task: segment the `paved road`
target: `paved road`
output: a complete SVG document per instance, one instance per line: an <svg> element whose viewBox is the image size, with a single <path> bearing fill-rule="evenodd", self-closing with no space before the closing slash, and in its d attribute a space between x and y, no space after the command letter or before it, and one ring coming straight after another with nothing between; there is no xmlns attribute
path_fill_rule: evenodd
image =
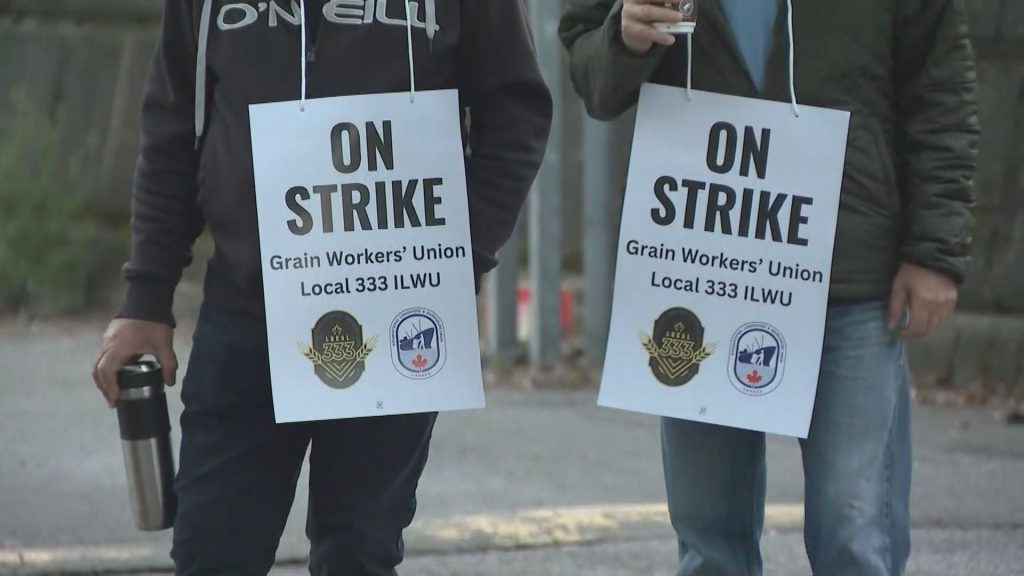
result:
<svg viewBox="0 0 1024 576"><path fill-rule="evenodd" d="M416 527L409 534L408 574L669 574L674 550L664 516L656 418L595 408L593 392L518 392L491 390L488 410L447 414L439 420L430 461L420 489L421 508ZM102 325L88 322L33 324L6 322L0 330L0 573L110 568L166 569L167 534L145 535L135 532L129 522L116 422L89 382L88 371ZM916 574L1013 574L1024 562L1024 427L1006 427L986 410L918 408L915 414L915 481L913 507L917 540L913 565ZM798 531L802 487L799 452L794 441L775 437L769 441L769 497L775 531L766 536L765 549L774 573L806 573ZM306 547L302 533L306 491L300 490L280 553L281 560L302 560ZM180 410L176 390L172 395L172 410ZM188 346L183 338L178 351L185 358Z"/></svg>
<svg viewBox="0 0 1024 576"><path fill-rule="evenodd" d="M413 576L651 576L672 576L675 551L674 541L667 539L617 541L584 546L549 547L536 550L413 556L403 565L402 573ZM915 545L925 553L915 553L908 567L908 576L1010 576L1024 574L1024 534L1020 531L977 531L963 532L945 529L920 529L914 533ZM790 576L811 573L804 552L802 538L798 532L768 532L763 539L765 574ZM276 569L273 574L283 576L301 576L308 573L303 566Z"/></svg>

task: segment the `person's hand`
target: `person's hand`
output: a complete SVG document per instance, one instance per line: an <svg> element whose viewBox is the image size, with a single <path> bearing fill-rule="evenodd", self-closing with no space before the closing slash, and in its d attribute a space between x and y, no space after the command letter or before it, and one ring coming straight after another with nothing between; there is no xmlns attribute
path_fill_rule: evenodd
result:
<svg viewBox="0 0 1024 576"><path fill-rule="evenodd" d="M953 280L945 274L908 263L902 263L893 284L889 305L888 324L890 330L896 330L905 310L909 309L909 320L906 327L899 331L899 339L904 340L914 339L924 336L944 323L955 309L958 296L958 290Z"/></svg>
<svg viewBox="0 0 1024 576"><path fill-rule="evenodd" d="M172 387L176 382L177 361L173 349L173 329L166 324L130 319L115 319L109 325L104 335L102 349L92 371L93 380L107 401L108 405L113 408L119 396L119 388L117 382L117 374L120 369L144 355L153 355L161 365L165 384Z"/></svg>
<svg viewBox="0 0 1024 576"><path fill-rule="evenodd" d="M665 0L624 0L621 19L621 32L624 45L632 52L639 56L647 54L655 44L670 46L675 43L675 37L671 34L657 30L653 24L658 22L675 23L682 21L682 16L679 11L665 6Z"/></svg>

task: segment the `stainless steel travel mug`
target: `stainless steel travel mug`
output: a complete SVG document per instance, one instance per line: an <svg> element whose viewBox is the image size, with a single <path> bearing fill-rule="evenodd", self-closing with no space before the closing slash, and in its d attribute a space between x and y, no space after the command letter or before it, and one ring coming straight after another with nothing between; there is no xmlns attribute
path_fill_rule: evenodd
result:
<svg viewBox="0 0 1024 576"><path fill-rule="evenodd" d="M173 484L175 471L170 436L170 422L161 369L157 363L146 361L125 366L118 374L120 394L117 404L117 410L131 509L137 528L144 531L164 530L173 526L177 504Z"/></svg>

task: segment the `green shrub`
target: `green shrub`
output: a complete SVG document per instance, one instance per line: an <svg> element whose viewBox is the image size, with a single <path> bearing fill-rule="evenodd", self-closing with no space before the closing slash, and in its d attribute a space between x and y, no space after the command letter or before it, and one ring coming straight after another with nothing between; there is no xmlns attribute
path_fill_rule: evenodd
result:
<svg viewBox="0 0 1024 576"><path fill-rule="evenodd" d="M63 145L63 115L60 111L51 119L22 93L16 92L12 97L11 111L0 126L0 313L21 310L46 314L81 311L90 304L111 265L111 259L118 259L123 253L123 240L103 226L90 211L86 200L92 196L95 179L96 140L69 155Z"/></svg>

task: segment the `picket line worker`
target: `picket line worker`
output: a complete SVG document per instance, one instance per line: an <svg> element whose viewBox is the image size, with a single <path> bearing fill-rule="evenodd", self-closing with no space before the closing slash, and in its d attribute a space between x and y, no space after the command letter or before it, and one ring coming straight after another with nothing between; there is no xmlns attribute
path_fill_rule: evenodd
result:
<svg viewBox="0 0 1024 576"><path fill-rule="evenodd" d="M204 300L183 389L182 443L176 489L179 501L172 554L178 574L267 574L271 569L307 447L312 444L308 533L311 543L310 573L340 575L392 575L403 557L402 531L414 519L416 486L425 464L435 413L276 426L271 397L248 109L249 104L298 100L301 83L304 98L408 91L413 58L417 91L458 88L463 112L474 266L477 278L496 264L494 254L509 237L543 156L552 113L550 96L540 74L521 2L501 0L379 0L354 11L351 2L272 0L268 3L166 0L161 34L143 104L141 152L132 194L133 253L123 272L128 287L125 305L107 330L93 380L112 406L117 397L116 370L138 355L153 354L162 363L167 384L175 383L172 299L196 237L208 227L216 248L207 270Z"/></svg>
<svg viewBox="0 0 1024 576"><path fill-rule="evenodd" d="M915 0L818 2L809 0L700 0L690 55L683 40L658 31L652 23L680 21L680 14L661 0L570 0L559 30L570 54L573 81L592 116L613 119L637 102L640 86L647 81L684 87L689 71L693 88L711 92L846 110L852 113L840 207L821 372L809 436L802 444L806 490L805 540L814 574L897 575L904 571L910 548L909 509L910 472L909 401L904 342L935 330L952 313L969 258L969 224L978 133L975 72L963 0ZM764 522L765 478L765 434L666 418L662 422L663 463L671 518L679 540L679 575L758 575L763 571L759 541Z"/></svg>

